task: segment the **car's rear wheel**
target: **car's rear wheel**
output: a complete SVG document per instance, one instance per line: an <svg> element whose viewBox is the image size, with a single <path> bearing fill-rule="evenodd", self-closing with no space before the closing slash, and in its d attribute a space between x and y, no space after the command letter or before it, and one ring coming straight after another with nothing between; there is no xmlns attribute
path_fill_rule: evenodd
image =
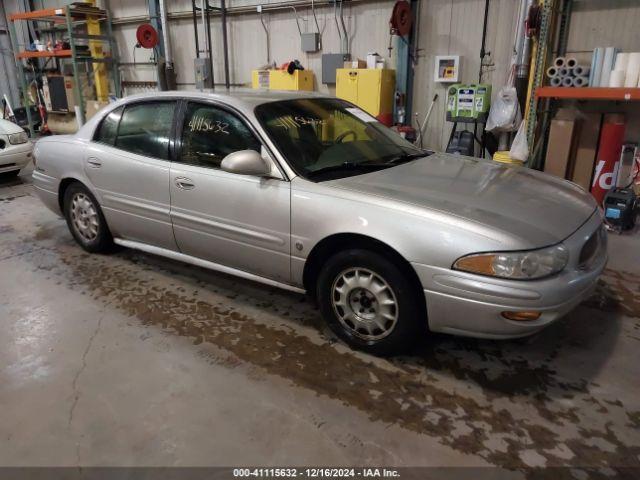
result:
<svg viewBox="0 0 640 480"><path fill-rule="evenodd" d="M114 242L98 203L95 198L87 188L79 183L74 183L65 190L63 202L65 215L68 226L75 240L87 251L92 253L108 251L112 246Z"/></svg>
<svg viewBox="0 0 640 480"><path fill-rule="evenodd" d="M390 261L378 253L359 249L342 251L330 258L320 271L317 286L317 296L322 313L330 328L342 339L351 346L378 355L388 355L407 352L420 336L426 332L426 316L418 296L417 290L405 273Z"/></svg>

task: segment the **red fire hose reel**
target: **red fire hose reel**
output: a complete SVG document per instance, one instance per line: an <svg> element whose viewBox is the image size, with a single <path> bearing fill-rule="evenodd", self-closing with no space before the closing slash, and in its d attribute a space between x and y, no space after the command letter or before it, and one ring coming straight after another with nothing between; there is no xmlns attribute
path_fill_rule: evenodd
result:
<svg viewBox="0 0 640 480"><path fill-rule="evenodd" d="M390 22L391 33L396 35L405 36L409 34L411 30L413 18L410 3L405 0L399 0L394 5Z"/></svg>
<svg viewBox="0 0 640 480"><path fill-rule="evenodd" d="M138 44L142 47L150 49L155 47L158 43L158 34L154 27L147 23L145 24L141 24L137 29L136 33L136 37Z"/></svg>

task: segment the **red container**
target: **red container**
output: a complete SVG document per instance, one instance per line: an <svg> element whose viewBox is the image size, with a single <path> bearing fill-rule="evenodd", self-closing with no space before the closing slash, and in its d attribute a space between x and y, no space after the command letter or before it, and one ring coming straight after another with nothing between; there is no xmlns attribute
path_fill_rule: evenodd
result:
<svg viewBox="0 0 640 480"><path fill-rule="evenodd" d="M601 130L599 146L591 191L592 194L599 204L601 204L607 192L613 185L619 165L620 154L624 139L625 129L625 121L624 116L616 114L605 115L604 122Z"/></svg>

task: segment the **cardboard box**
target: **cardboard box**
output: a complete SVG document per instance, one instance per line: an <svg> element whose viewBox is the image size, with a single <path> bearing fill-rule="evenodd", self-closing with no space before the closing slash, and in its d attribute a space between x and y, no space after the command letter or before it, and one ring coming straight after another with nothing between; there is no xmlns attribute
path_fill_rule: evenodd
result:
<svg viewBox="0 0 640 480"><path fill-rule="evenodd" d="M358 60L349 61L345 61L343 65L343 68L348 69L354 69L367 68L367 62L363 60L357 59Z"/></svg>
<svg viewBox="0 0 640 480"><path fill-rule="evenodd" d="M601 124L602 119L602 115L597 113L589 113L581 116L577 135L575 156L570 167L569 179L581 186L589 192L590 189L594 170Z"/></svg>
<svg viewBox="0 0 640 480"><path fill-rule="evenodd" d="M76 105L75 97L74 92L75 81L73 76L64 76L64 84L67 100L67 106L69 112L73 112ZM79 78L80 78L80 95L86 99L91 98L95 98L95 93L94 95L93 89L89 84L88 78L86 74L81 74Z"/></svg>
<svg viewBox="0 0 640 480"><path fill-rule="evenodd" d="M367 54L366 59L366 67L371 69L375 69L376 68L376 64L381 58L380 54L373 52L371 52Z"/></svg>
<svg viewBox="0 0 640 480"><path fill-rule="evenodd" d="M571 160L575 152L576 140L575 142L576 124L575 116L560 110L557 116L552 120L551 124L548 144L545 162L544 171L562 178L566 178Z"/></svg>

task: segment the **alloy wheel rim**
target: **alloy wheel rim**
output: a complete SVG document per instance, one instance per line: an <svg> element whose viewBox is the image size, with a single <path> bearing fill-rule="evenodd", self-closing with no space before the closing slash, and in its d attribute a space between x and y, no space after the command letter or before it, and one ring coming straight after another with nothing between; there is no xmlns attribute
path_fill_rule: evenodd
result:
<svg viewBox="0 0 640 480"><path fill-rule="evenodd" d="M86 241L92 241L97 238L99 229L99 221L97 211L91 199L85 193L77 193L72 197L71 208L71 217L74 228L79 235Z"/></svg>
<svg viewBox="0 0 640 480"><path fill-rule="evenodd" d="M342 326L351 334L366 341L377 341L389 335L393 330L397 323L399 311L395 293L383 277L369 269L354 267L345 270L338 275L332 284L332 305L335 313Z"/></svg>

